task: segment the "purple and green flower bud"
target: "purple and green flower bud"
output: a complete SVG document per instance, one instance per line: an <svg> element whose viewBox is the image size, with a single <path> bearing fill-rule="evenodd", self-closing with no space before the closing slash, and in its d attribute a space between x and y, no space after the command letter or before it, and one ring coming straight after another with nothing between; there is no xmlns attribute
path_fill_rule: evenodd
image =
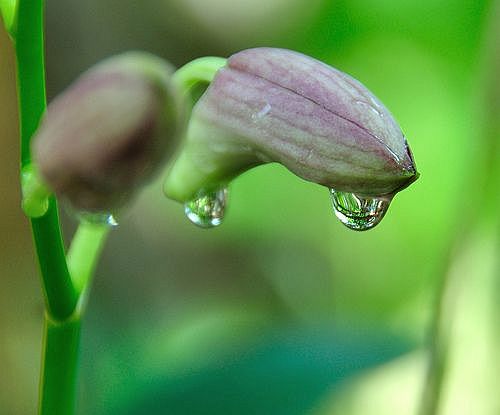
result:
<svg viewBox="0 0 500 415"><path fill-rule="evenodd" d="M129 52L106 60L90 69L50 104L33 141L32 148L33 159L39 173L46 184L56 195L65 199L78 211L89 212L109 212L121 207L141 184L150 178L167 157L172 154L185 128L184 104L182 95L170 80L174 70L170 65L161 59L145 53Z"/></svg>
<svg viewBox="0 0 500 415"><path fill-rule="evenodd" d="M371 227L378 223L394 194L412 183L418 176L412 156L403 133L391 114L379 100L359 82L348 75L314 59L293 51L270 48L257 48L240 52L230 57L222 68L218 70L208 88L193 109L183 149L170 171L164 186L166 195L181 202L195 200L204 192L222 187L239 174L257 165L277 161L300 177L354 197L336 197L338 193L332 193L336 213L345 205L347 214L354 211L354 221L368 212L377 212L379 219L371 221ZM358 228L350 226L355 229L368 229L364 224Z"/></svg>
<svg viewBox="0 0 500 415"><path fill-rule="evenodd" d="M165 185L167 195L180 201L187 201L200 189L218 182L225 183L243 171L256 165L271 162L279 162L302 178L339 190L367 195L393 194L414 181L417 175L414 163L405 138L394 118L378 99L359 82L347 75L314 59L292 51L268 48L259 48L240 52L229 58L225 67L219 70L205 93L194 107L184 148L172 169Z"/></svg>

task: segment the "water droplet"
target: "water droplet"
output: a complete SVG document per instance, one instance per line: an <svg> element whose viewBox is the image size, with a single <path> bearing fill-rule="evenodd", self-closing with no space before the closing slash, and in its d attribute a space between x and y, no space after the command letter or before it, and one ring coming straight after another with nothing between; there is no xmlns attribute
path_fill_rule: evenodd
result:
<svg viewBox="0 0 500 415"><path fill-rule="evenodd" d="M119 224L116 218L112 213L106 212L96 212L78 211L75 215L78 220L83 223L91 224L95 224L106 225L111 227L115 227Z"/></svg>
<svg viewBox="0 0 500 415"><path fill-rule="evenodd" d="M356 100L355 102L356 104L365 107L363 108L367 108L378 116L382 118L384 118L384 114L381 110L379 105L378 104L375 100L371 99L372 103L370 103L360 100Z"/></svg>
<svg viewBox="0 0 500 415"><path fill-rule="evenodd" d="M252 114L251 118L254 120L262 119L264 117L270 112L272 108L270 104L268 103L266 103L260 110L260 111L254 114Z"/></svg>
<svg viewBox="0 0 500 415"><path fill-rule="evenodd" d="M195 198L185 204L185 213L188 219L194 224L203 228L208 228L215 227L221 224L224 214L227 201L228 188L222 187L223 188L208 190L204 189L200 190Z"/></svg>
<svg viewBox="0 0 500 415"><path fill-rule="evenodd" d="M330 189L331 196L334 210L336 216L344 225L353 230L362 231L370 229L379 224L387 211L393 197L388 196L378 197L369 197L357 195L353 193L343 192Z"/></svg>

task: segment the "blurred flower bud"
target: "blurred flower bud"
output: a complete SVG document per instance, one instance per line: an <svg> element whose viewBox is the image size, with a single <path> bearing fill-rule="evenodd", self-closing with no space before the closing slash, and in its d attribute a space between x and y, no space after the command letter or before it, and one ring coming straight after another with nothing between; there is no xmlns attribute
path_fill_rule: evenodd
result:
<svg viewBox="0 0 500 415"><path fill-rule="evenodd" d="M171 154L184 130L184 114L182 96L170 80L174 69L161 59L145 53L130 52L104 60L86 72L73 84L50 104L33 141L32 148L33 159L44 181L56 195L68 200L76 210L90 212L106 212L122 206L136 188L152 175L166 157Z"/></svg>
<svg viewBox="0 0 500 415"><path fill-rule="evenodd" d="M214 188L223 185L242 172L256 165L269 162L279 162L302 178L340 191L369 196L392 195L414 181L418 175L405 138L389 111L360 83L349 76L310 57L288 50L268 48L258 48L240 52L229 58L225 67L219 70L211 84L193 109L186 142L165 183L164 192L170 197L182 202L192 199L201 189Z"/></svg>

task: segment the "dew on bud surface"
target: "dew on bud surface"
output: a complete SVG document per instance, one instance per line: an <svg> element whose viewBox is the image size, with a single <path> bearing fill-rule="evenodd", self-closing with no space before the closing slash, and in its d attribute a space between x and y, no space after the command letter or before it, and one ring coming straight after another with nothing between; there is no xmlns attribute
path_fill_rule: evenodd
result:
<svg viewBox="0 0 500 415"><path fill-rule="evenodd" d="M208 190L203 189L199 191L196 197L192 200L185 203L184 208L187 218L194 224L203 228L210 228L215 227L221 224L224 216L228 192L226 187L216 189Z"/></svg>
<svg viewBox="0 0 500 415"><path fill-rule="evenodd" d="M270 112L272 108L270 104L268 103L266 103L258 112L251 115L252 120L256 121L265 117Z"/></svg>
<svg viewBox="0 0 500 415"><path fill-rule="evenodd" d="M330 189L331 197L335 215L344 225L353 230L360 231L368 230L380 223L388 209L392 198L388 196L378 197L368 197L357 195L353 193L337 191L334 189Z"/></svg>

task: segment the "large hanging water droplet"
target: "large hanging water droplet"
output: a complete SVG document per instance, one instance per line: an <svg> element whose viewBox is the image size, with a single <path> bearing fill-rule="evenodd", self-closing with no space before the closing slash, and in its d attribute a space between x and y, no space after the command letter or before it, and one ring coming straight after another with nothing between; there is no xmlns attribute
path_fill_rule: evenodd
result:
<svg viewBox="0 0 500 415"><path fill-rule="evenodd" d="M203 189L199 191L195 199L185 203L185 214L192 223L203 228L209 228L221 225L223 218L227 201L227 188L223 187L223 188L208 190Z"/></svg>
<svg viewBox="0 0 500 415"><path fill-rule="evenodd" d="M116 218L112 213L106 212L96 212L78 211L75 215L80 222L89 224L104 225L111 227L115 227L119 224Z"/></svg>
<svg viewBox="0 0 500 415"><path fill-rule="evenodd" d="M392 199L390 196L376 197L369 197L357 195L353 193L343 192L330 189L331 196L334 210L336 216L344 225L353 230L362 231L370 229L379 224L387 211Z"/></svg>

